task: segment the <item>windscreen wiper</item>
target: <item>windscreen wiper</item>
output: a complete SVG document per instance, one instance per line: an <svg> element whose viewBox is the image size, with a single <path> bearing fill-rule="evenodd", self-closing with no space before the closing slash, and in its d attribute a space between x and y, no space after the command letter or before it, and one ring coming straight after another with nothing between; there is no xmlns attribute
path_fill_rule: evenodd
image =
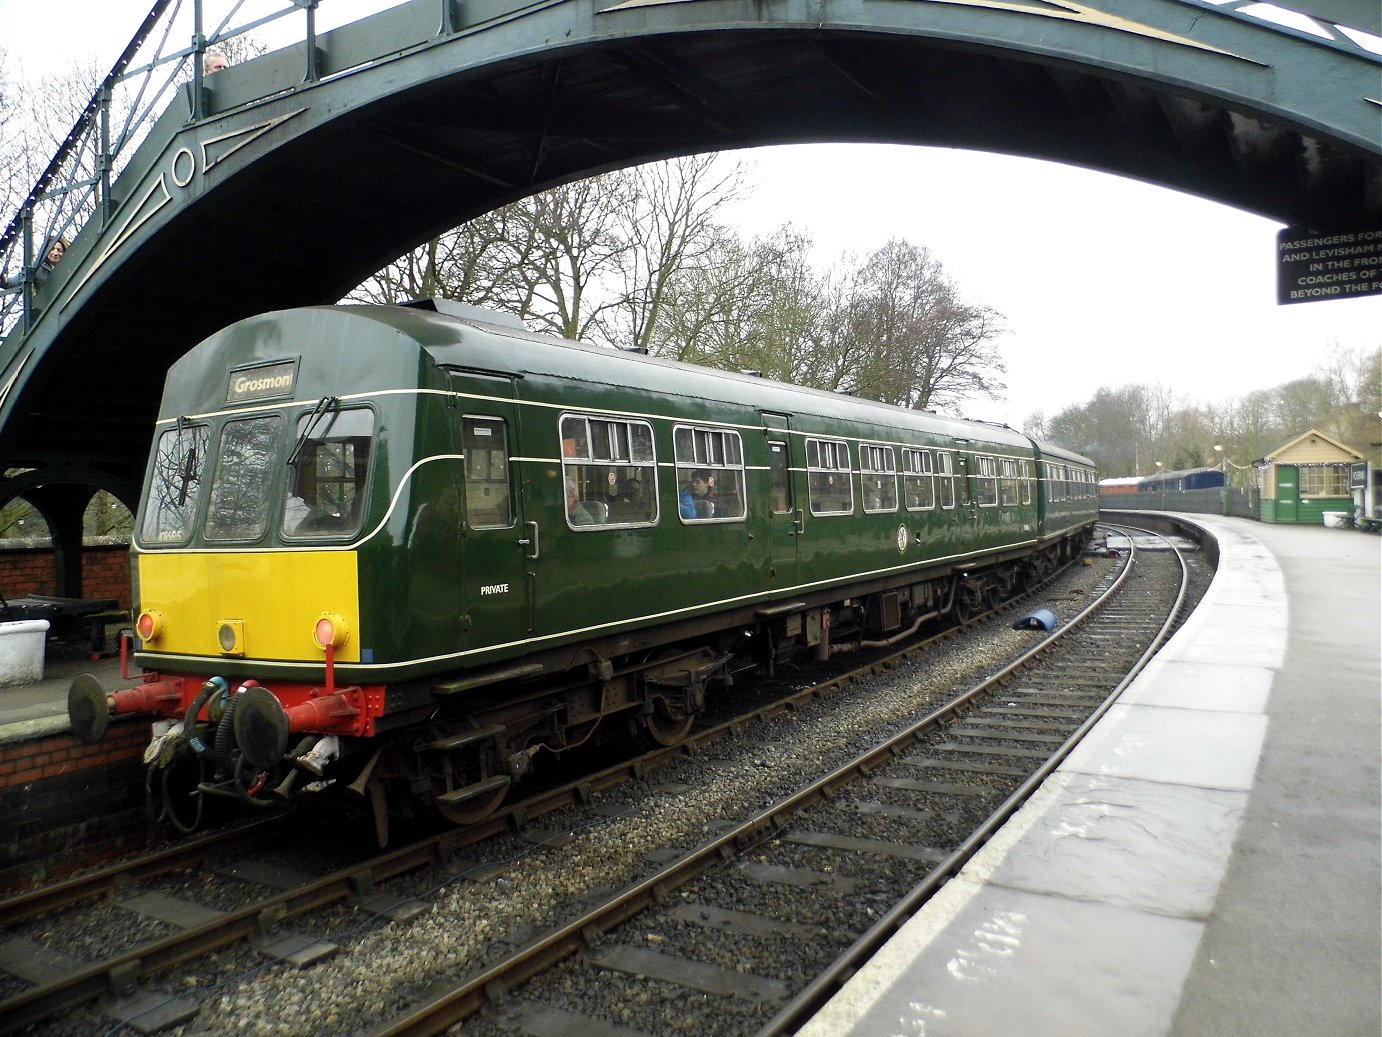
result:
<svg viewBox="0 0 1382 1037"><path fill-rule="evenodd" d="M287 460L287 466L296 468L300 455L312 433L320 422L324 418L339 407L339 398L332 396L324 396L317 403L304 426Z"/></svg>
<svg viewBox="0 0 1382 1037"><path fill-rule="evenodd" d="M179 474L181 481L177 499L177 507L181 508L185 506L191 484L197 477L197 453L195 439L189 449ZM184 416L179 415L177 423L176 443L181 443L184 429Z"/></svg>

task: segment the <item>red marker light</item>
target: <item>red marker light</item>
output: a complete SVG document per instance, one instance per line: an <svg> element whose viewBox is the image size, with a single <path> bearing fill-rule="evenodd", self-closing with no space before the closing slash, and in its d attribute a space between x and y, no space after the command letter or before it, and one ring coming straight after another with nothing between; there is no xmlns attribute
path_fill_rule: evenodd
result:
<svg viewBox="0 0 1382 1037"><path fill-rule="evenodd" d="M161 612L155 609L146 609L141 612L136 622L136 632L142 641L149 642L156 640L162 633L164 624Z"/></svg>

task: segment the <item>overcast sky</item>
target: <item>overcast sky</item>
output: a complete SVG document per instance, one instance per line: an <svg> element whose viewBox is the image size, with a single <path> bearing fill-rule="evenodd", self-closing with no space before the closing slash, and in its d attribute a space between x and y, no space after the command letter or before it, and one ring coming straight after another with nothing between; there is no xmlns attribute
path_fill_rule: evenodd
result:
<svg viewBox="0 0 1382 1037"><path fill-rule="evenodd" d="M1008 370L1006 400L970 402L965 415L1018 425L1035 410L1052 416L1066 406L1085 403L1097 388L1139 382L1166 385L1189 402L1218 403L1309 374L1333 344L1358 350L1382 346L1382 297L1277 306L1275 261L1277 224L1224 206L1130 180L1050 163L977 153L899 146L810 145L744 152L759 185L751 200L734 207L731 220L745 235L768 234L788 222L812 237L820 268L849 252L862 258L894 236L925 247L943 264L967 302L991 306L1005 317L1000 349ZM150 8L149 0L0 0L0 43L21 75L63 72L74 59L93 58L108 68ZM321 29L392 4L387 0L321 0ZM258 6L275 11L288 5L278 0Z"/></svg>

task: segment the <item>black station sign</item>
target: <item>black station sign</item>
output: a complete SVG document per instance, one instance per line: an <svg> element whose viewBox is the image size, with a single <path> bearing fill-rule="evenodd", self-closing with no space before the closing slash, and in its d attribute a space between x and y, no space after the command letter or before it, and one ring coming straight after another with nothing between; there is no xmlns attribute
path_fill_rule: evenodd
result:
<svg viewBox="0 0 1382 1037"><path fill-rule="evenodd" d="M234 370L230 373L226 398L226 403L237 403L271 398L290 397L294 391L298 364L298 360L294 358Z"/></svg>
<svg viewBox="0 0 1382 1037"><path fill-rule="evenodd" d="M1278 304L1285 304L1382 294L1382 226L1336 233L1318 233L1298 228L1287 228L1278 232Z"/></svg>
<svg viewBox="0 0 1382 1037"><path fill-rule="evenodd" d="M1350 490L1366 489L1367 483L1367 472L1368 466L1366 462L1358 462L1350 464L1349 469L1349 482Z"/></svg>

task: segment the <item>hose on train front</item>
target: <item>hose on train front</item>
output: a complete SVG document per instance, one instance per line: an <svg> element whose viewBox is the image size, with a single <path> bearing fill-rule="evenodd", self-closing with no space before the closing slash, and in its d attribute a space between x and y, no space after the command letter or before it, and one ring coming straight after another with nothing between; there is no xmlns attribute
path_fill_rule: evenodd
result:
<svg viewBox="0 0 1382 1037"><path fill-rule="evenodd" d="M218 692L224 695L228 689L226 681L221 676L213 676L206 681L190 705L184 718L183 729L186 734L188 745L198 757L208 756L208 748L197 734L197 716L212 695Z"/></svg>

